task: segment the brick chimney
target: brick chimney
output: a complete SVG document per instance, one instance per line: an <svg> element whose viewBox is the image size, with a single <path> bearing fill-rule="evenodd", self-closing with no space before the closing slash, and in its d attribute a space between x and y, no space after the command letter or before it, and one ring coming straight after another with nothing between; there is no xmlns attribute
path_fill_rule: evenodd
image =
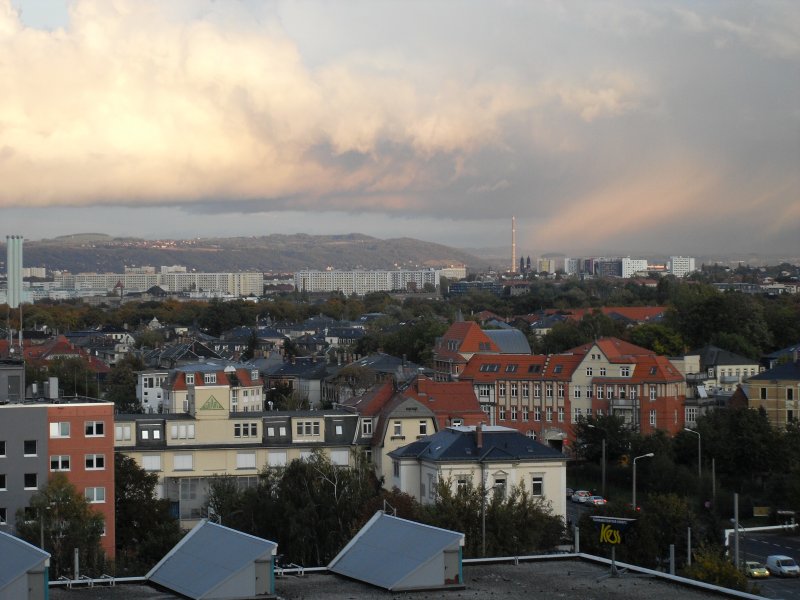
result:
<svg viewBox="0 0 800 600"><path fill-rule="evenodd" d="M475 432L476 445L477 449L483 449L483 424L482 422L477 425Z"/></svg>

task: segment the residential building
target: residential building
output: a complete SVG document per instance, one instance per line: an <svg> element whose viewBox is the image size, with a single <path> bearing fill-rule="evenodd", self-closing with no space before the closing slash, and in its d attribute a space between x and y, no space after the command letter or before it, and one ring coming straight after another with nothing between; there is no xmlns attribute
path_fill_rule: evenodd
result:
<svg viewBox="0 0 800 600"><path fill-rule="evenodd" d="M168 380L170 372L166 369L149 369L137 372L136 397L139 402L143 412L148 413L161 412L163 408L163 401L165 396L164 385Z"/></svg>
<svg viewBox="0 0 800 600"><path fill-rule="evenodd" d="M380 291L387 291L422 290L426 284L439 288L440 271L432 269L418 270L401 270L328 270L324 271L312 270L303 270L296 273L294 278L296 291L305 291L309 293L339 291L346 295L354 294L359 295Z"/></svg>
<svg viewBox="0 0 800 600"><path fill-rule="evenodd" d="M631 278L635 276L639 273L646 273L648 269L648 264L646 259L633 259L629 257L625 257L621 259L621 269L623 278Z"/></svg>
<svg viewBox="0 0 800 600"><path fill-rule="evenodd" d="M685 277L693 272L697 271L695 264L695 258L691 257L675 256L669 257L668 272L676 277Z"/></svg>
<svg viewBox="0 0 800 600"><path fill-rule="evenodd" d="M759 362L709 344L700 348L687 352L687 356L699 356L699 372L687 376L687 382L691 389L690 393L700 396L706 395L722 391L731 393L748 378L758 373L761 369Z"/></svg>
<svg viewBox="0 0 800 600"><path fill-rule="evenodd" d="M471 292L488 292L497 296L503 295L505 288L503 284L495 280L490 280L486 281L459 281L450 283L447 291L448 295L455 297L469 294Z"/></svg>
<svg viewBox="0 0 800 600"><path fill-rule="evenodd" d="M103 515L105 524L101 545L108 556L113 558L115 551L114 474L112 427L114 423L114 404L104 402L59 402L12 403L0 406L0 529L14 534L17 511L29 507L32 496L46 485L50 475L55 472L63 472L79 493L84 494L94 510Z"/></svg>
<svg viewBox="0 0 800 600"><path fill-rule="evenodd" d="M772 425L780 430L784 429L788 424L796 421L800 415L800 406L798 402L800 398L800 362L796 351L793 360L752 376L747 379L744 386L748 400L748 407L756 409L763 409Z"/></svg>
<svg viewBox="0 0 800 600"><path fill-rule="evenodd" d="M159 273L151 272L127 272L123 273L83 273L77 274L63 273L54 276L54 281L60 290L96 290L103 293L121 289L125 292L143 292L157 286L168 292L174 293L183 292L198 292L203 291L239 297L250 296L261 296L263 292L263 274L259 272L230 272L226 273L168 272Z"/></svg>
<svg viewBox="0 0 800 600"><path fill-rule="evenodd" d="M471 384L490 425L497 425L512 428L527 436L562 451L571 436L572 411L571 406L571 378L578 362L582 359L570 354L548 355L513 354L504 355L475 354L470 359L460 376L459 380Z"/></svg>
<svg viewBox="0 0 800 600"><path fill-rule="evenodd" d="M674 435L684 427L685 381L680 371L666 357L657 355L652 351L615 338L602 338L572 349L568 352L580 359L571 377L571 388L572 421L577 422L582 417L611 414L621 416L631 428L646 435L660 429Z"/></svg>
<svg viewBox="0 0 800 600"><path fill-rule="evenodd" d="M115 426L116 451L131 457L145 470L158 475L157 495L169 500L183 528L193 527L204 516L210 482L217 476L225 475L234 477L240 489L256 486L261 469L284 467L295 459L309 458L314 451L321 451L335 464L343 466L353 465L354 444L359 416L343 410L233 412L231 408L232 397L218 387L200 386L193 395L190 412L155 415L117 415Z"/></svg>
<svg viewBox="0 0 800 600"><path fill-rule="evenodd" d="M550 503L554 514L566 520L566 457L559 452L525 436L510 428L479 425L475 427L450 427L404 446L389 454L393 464L391 484L424 504L430 504L436 501L436 488L440 480L455 488L470 484L480 489L491 489L494 494L505 497L517 486L525 489L534 497Z"/></svg>
<svg viewBox="0 0 800 600"><path fill-rule="evenodd" d="M472 356L476 354L530 354L530 347L524 334L517 329L483 330L475 321L457 321L450 326L443 336L436 340L434 350L434 369L436 373L436 379L440 381L457 380L464 367Z"/></svg>

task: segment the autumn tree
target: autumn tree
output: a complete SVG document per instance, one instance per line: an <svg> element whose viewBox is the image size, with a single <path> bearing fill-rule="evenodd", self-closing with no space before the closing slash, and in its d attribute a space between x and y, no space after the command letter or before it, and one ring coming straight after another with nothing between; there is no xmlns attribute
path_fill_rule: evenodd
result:
<svg viewBox="0 0 800 600"><path fill-rule="evenodd" d="M20 509L16 516L17 531L20 537L37 546L44 540L44 550L51 554L50 572L53 579L63 576L73 577L74 549L78 548L81 572L99 577L104 571L107 560L99 542L104 529L104 520L101 514L93 510L89 502L62 473L53 473L47 485L33 495L28 509Z"/></svg>

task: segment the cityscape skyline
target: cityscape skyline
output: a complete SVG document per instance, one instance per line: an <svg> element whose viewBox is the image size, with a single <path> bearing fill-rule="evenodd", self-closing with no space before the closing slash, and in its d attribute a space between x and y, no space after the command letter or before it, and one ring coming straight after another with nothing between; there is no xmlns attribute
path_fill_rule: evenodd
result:
<svg viewBox="0 0 800 600"><path fill-rule="evenodd" d="M675 254L796 254L800 219L800 79L800 6L789 2L746 3L632 2L457 4L450 2L416 5L389 2L328 4L322 3L105 2L53 0L0 0L0 51L11 59L0 64L0 122L4 123L0 154L2 233L39 239L92 231L146 238L230 237L282 233L339 234L361 232L380 238L408 236L461 248L508 247L508 218L517 216L517 247L524 252Z"/></svg>

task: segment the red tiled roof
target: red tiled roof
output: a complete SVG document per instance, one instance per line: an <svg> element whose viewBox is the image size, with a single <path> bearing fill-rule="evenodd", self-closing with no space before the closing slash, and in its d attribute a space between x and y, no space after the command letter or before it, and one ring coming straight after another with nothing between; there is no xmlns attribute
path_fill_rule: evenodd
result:
<svg viewBox="0 0 800 600"><path fill-rule="evenodd" d="M401 393L404 397L416 400L434 412L440 429L447 426L450 419L454 417L462 419L464 425L476 425L487 420L487 416L481 409L473 387L469 382L438 382L425 378L418 378L414 383Z"/></svg>
<svg viewBox="0 0 800 600"><path fill-rule="evenodd" d="M614 362L630 362L634 356L645 356L656 355L653 351L630 343L620 339L611 337L596 340L568 350L571 353L585 356L595 345L605 354L609 361Z"/></svg>
<svg viewBox="0 0 800 600"><path fill-rule="evenodd" d="M484 333L476 322L470 321L454 322L442 337L440 347L446 349L447 345L447 341L455 340L460 342L458 352L471 353L475 353L480 351L497 352L501 351L494 342ZM488 344L488 350L480 350L480 343Z"/></svg>
<svg viewBox="0 0 800 600"><path fill-rule="evenodd" d="M510 380L528 380L543 379L568 381L583 358L583 355L566 354L546 355L483 355L477 354L470 359L460 376L461 380L473 380L477 382L494 382L499 379ZM480 368L484 365L497 365L496 369L488 370Z"/></svg>

